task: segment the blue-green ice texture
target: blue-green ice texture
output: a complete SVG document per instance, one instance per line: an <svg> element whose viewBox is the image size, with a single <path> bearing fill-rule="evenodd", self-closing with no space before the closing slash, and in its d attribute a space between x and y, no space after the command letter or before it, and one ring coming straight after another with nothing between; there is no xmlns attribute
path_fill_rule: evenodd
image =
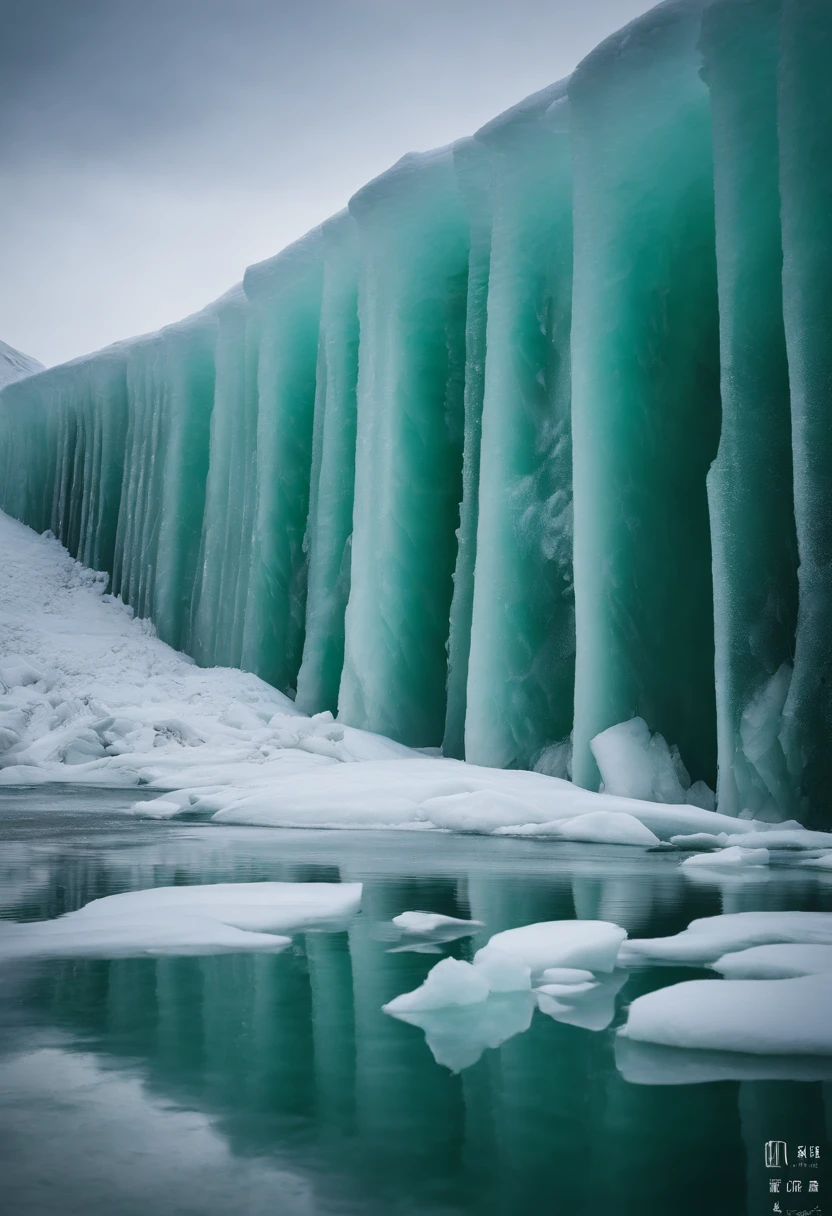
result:
<svg viewBox="0 0 832 1216"><path fill-rule="evenodd" d="M241 284L188 320L47 371L21 365L0 394L0 507L39 531L51 530L81 562L108 573L111 589L199 664L242 666L269 681L309 713L331 710L345 723L484 766L535 769L597 790L601 777L592 739L628 721L674 756L696 788L715 787L722 812L828 826L832 772L832 80L832 9L827 0L669 0L605 41L566 80L542 90L450 148L407 156L356 194L345 210L272 259L246 270Z"/></svg>

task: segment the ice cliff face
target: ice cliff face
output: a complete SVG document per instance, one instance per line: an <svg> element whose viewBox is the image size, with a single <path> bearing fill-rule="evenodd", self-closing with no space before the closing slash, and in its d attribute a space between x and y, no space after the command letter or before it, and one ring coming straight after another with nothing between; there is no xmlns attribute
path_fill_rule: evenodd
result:
<svg viewBox="0 0 832 1216"><path fill-rule="evenodd" d="M564 82L535 95L450 149L406 157L352 198L349 208L270 261L247 269L242 285L185 322L11 384L0 395L0 505L38 530L51 528L80 560L111 573L113 590L155 622L161 637L207 664L243 665L291 694L305 711L336 710L346 722L485 765L532 767L597 786L590 738L636 714L678 747L693 779L718 783L720 809L828 822L832 767L832 107L832 9L826 0L672 0L607 40Z"/></svg>

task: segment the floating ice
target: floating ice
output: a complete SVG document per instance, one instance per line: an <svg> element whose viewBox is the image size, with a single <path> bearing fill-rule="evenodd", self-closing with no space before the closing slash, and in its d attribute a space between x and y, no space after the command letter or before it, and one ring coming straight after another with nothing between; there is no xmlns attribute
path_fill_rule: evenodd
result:
<svg viewBox="0 0 832 1216"><path fill-rule="evenodd" d="M55 920L20 923L0 922L0 959L76 957L116 958L149 955L195 955L243 951L273 951L283 949L292 939L279 934L301 930L341 927L361 906L361 884L291 883L270 882L155 888L103 897Z"/></svg>
<svg viewBox="0 0 832 1216"><path fill-rule="evenodd" d="M532 992L497 993L476 1004L449 1006L440 1009L399 1012L385 1006L386 1012L424 1031L427 1044L436 1061L456 1073L475 1064L487 1049L496 1048L509 1039L528 1030L534 1013L535 1001Z"/></svg>
<svg viewBox="0 0 832 1216"><path fill-rule="evenodd" d="M531 970L518 956L503 951L491 943L477 951L474 958L474 965L486 979L491 993L498 993L528 990L531 986Z"/></svg>
<svg viewBox="0 0 832 1216"><path fill-rule="evenodd" d="M693 920L683 932L670 937L647 939L630 939L622 944L619 954L619 965L630 965L644 962L657 963L710 964L727 953L744 950L752 946L781 943L796 943L832 945L832 913L792 911L740 912Z"/></svg>
<svg viewBox="0 0 832 1216"><path fill-rule="evenodd" d="M832 972L832 945L812 945L787 943L761 945L725 954L710 965L728 979L770 979L791 978L805 975Z"/></svg>
<svg viewBox="0 0 832 1216"><path fill-rule="evenodd" d="M581 984L594 981L595 978L593 972L579 968L559 967L552 967L544 970L540 978L543 984L557 984L570 985Z"/></svg>
<svg viewBox="0 0 832 1216"><path fill-rule="evenodd" d="M766 848L745 848L737 846L731 846L716 852L700 853L686 858L681 864L686 867L714 867L723 868L768 866L770 859L770 854Z"/></svg>
<svg viewBox="0 0 832 1216"><path fill-rule="evenodd" d="M575 967L597 972L612 972L621 944L627 936L626 930L610 922L582 920L564 920L537 923L501 932L491 937L488 946L519 958L535 976L552 967Z"/></svg>
<svg viewBox="0 0 832 1216"><path fill-rule="evenodd" d="M630 1004L627 1023L619 1033L631 1039L690 1049L750 1053L800 1055L832 1055L832 1019L828 1016L832 995L832 973L790 979L768 980L696 980L672 985L639 997Z"/></svg>
<svg viewBox="0 0 832 1216"><path fill-rule="evenodd" d="M566 984L560 983L547 984L535 989L534 995L541 1012L557 1021L596 1032L606 1029L612 1022L615 1016L617 994L627 981L628 976L625 972L617 971L599 977L595 983Z"/></svg>
<svg viewBox="0 0 832 1216"><path fill-rule="evenodd" d="M557 824L558 834L566 840L578 842L586 842L653 847L660 843L658 837L633 815L599 810Z"/></svg>
<svg viewBox="0 0 832 1216"><path fill-rule="evenodd" d="M472 932L483 925L481 921L458 918L441 914L418 911L407 911L394 917L392 923L401 929L409 933L424 934L443 934L448 930L456 936Z"/></svg>
<svg viewBox="0 0 832 1216"><path fill-rule="evenodd" d="M466 962L452 958L445 958L435 965L419 988L399 996L382 1007L384 1012L396 1016L406 1013L434 1010L456 1005L470 1005L487 999L491 990L485 973Z"/></svg>

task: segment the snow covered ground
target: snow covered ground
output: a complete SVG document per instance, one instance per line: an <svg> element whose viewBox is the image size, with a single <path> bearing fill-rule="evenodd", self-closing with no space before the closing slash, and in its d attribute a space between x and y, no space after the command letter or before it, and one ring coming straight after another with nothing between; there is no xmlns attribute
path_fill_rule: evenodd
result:
<svg viewBox="0 0 832 1216"><path fill-rule="evenodd" d="M327 713L306 717L290 700L252 674L225 668L202 669L157 639L152 626L105 592L105 579L74 561L52 536L40 536L0 512L0 784L23 785L54 781L117 786L143 785L159 791L158 799L136 803L135 813L160 818L207 812L226 822L277 826L438 829L656 847L671 840L681 849L725 850L724 858L746 864L750 854L739 843L749 841L756 863L802 857L825 862L832 834L804 832L797 824L771 825L721 815L688 802L664 803L617 795L592 793L542 773L483 768L415 750L339 723Z"/></svg>

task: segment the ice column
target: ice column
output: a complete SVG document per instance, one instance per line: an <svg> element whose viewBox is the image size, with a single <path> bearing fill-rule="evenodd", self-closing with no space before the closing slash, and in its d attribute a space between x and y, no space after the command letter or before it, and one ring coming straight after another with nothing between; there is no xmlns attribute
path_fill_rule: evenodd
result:
<svg viewBox="0 0 832 1216"><path fill-rule="evenodd" d="M720 811L734 815L745 808L787 819L793 811L786 761L778 736L791 673L797 604L797 557L792 491L789 379L782 311L780 205L778 182L777 82L780 0L720 0L705 10L701 42L712 113L720 335L722 426L718 454L708 478L713 560Z"/></svg>
<svg viewBox="0 0 832 1216"><path fill-rule="evenodd" d="M213 305L192 318L162 331L164 368L163 397L168 414L156 560L153 616L160 638L176 648L192 651L189 629L192 598L197 571L208 475L210 428L215 386L214 356L217 334L216 311Z"/></svg>
<svg viewBox="0 0 832 1216"><path fill-rule="evenodd" d="M828 823L827 809L832 778L832 482L832 196L832 10L827 0L783 0L779 92L780 184L783 239L783 304L791 388L795 512L799 557L799 603L794 672L785 706L783 740L792 776L802 803L802 816Z"/></svg>
<svg viewBox="0 0 832 1216"><path fill-rule="evenodd" d="M218 334L215 361L215 391L210 434L210 454L197 583L194 596L191 643L197 663L236 666L241 663L242 619L251 548L256 485L257 390L256 360L252 359L253 343L248 341L249 304L240 286L217 303Z"/></svg>
<svg viewBox="0 0 832 1216"><path fill-rule="evenodd" d="M340 714L347 722L416 746L441 744L444 727L449 620L462 483L463 409L468 230L455 182L451 149L420 156L408 156L357 194L349 206L358 223L361 259L359 306L361 341L359 363L355 501L350 597L346 614L345 660L339 699Z"/></svg>
<svg viewBox="0 0 832 1216"><path fill-rule="evenodd" d="M305 543L309 561L304 651L297 684L297 704L304 712L336 711L344 656L344 618L349 593L356 440L356 397L359 345L357 232L354 218L345 210L322 226L324 268L315 401L309 514Z"/></svg>
<svg viewBox="0 0 832 1216"><path fill-rule="evenodd" d="M252 308L252 325L258 347L257 504L242 653L243 665L285 692L294 695L303 646L306 597L306 557L304 543L308 509L322 272L320 229L316 229L273 259L247 269L243 284Z"/></svg>
<svg viewBox="0 0 832 1216"><path fill-rule="evenodd" d="M532 767L548 745L568 739L572 723L574 656L570 403L570 339L572 276L571 182L566 88L560 83L531 97L481 130L476 138L490 149L493 159L493 208L479 486L479 511L464 750L468 761L500 767Z"/></svg>
<svg viewBox="0 0 832 1216"><path fill-rule="evenodd" d="M701 4L663 4L604 42L579 65L569 84L574 180L573 396L575 601L578 625L575 680L574 777L581 785L596 786L599 778L588 743L599 730L638 714L679 748L692 777L713 783L716 773L713 612L706 472L716 452L719 429L719 364L710 119L697 49Z"/></svg>
<svg viewBox="0 0 832 1216"><path fill-rule="evenodd" d="M491 154L482 142L472 138L460 141L453 147L454 165L459 191L468 216L470 241L468 267L465 347L464 425L462 490L454 584L449 624L447 694L443 751L446 756L464 758L464 740L474 587L479 497L479 477L482 413L485 372L487 311L491 237Z"/></svg>

